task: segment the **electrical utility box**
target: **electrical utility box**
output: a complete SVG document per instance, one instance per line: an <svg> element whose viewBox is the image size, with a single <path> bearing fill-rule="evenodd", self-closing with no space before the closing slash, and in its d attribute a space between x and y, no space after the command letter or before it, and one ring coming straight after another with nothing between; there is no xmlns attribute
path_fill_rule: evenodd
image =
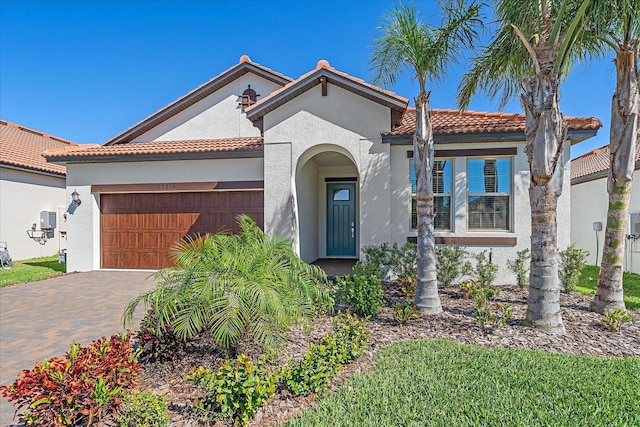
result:
<svg viewBox="0 0 640 427"><path fill-rule="evenodd" d="M636 213L631 213L630 215L629 226L630 231L629 234L633 236L640 236L640 212Z"/></svg>
<svg viewBox="0 0 640 427"><path fill-rule="evenodd" d="M41 211L40 216L40 229L42 230L51 229L55 229L57 224L57 217L56 212L46 211Z"/></svg>

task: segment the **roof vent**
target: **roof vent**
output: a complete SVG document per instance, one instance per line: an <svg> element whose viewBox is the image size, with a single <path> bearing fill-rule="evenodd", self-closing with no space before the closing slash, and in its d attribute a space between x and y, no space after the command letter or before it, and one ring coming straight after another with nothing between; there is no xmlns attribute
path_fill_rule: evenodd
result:
<svg viewBox="0 0 640 427"><path fill-rule="evenodd" d="M256 97L261 96L254 91L256 90L251 89L250 85L248 85L248 88L244 91L240 97L239 103L243 109L256 103L258 98Z"/></svg>

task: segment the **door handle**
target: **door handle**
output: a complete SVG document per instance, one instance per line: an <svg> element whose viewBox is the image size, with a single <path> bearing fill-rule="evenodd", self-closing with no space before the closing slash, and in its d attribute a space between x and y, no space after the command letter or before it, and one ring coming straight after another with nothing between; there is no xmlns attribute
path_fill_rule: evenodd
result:
<svg viewBox="0 0 640 427"><path fill-rule="evenodd" d="M355 236L355 226L353 221L351 224L351 238L354 238Z"/></svg>

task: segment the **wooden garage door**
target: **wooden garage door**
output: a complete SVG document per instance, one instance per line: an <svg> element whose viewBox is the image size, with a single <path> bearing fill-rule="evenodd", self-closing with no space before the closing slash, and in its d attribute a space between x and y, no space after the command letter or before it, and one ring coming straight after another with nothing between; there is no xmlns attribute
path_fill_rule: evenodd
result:
<svg viewBox="0 0 640 427"><path fill-rule="evenodd" d="M170 254L174 245L187 235L214 233L224 228L237 233L236 215L246 213L253 217L259 225L263 228L263 191L235 191L229 192L158 193L122 194L102 194L100 198L101 202L101 268L146 269L156 269L172 266Z"/></svg>

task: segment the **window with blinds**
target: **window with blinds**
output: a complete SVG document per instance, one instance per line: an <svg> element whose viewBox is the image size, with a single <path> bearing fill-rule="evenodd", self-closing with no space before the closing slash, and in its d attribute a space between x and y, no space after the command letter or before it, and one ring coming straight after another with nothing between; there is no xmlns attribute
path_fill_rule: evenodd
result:
<svg viewBox="0 0 640 427"><path fill-rule="evenodd" d="M510 230L511 224L512 174L512 158L467 158L467 196L468 230Z"/></svg>
<svg viewBox="0 0 640 427"><path fill-rule="evenodd" d="M453 159L435 159L432 171L435 216L434 221L434 228L437 230L451 230L451 215L452 185L452 167ZM411 197L411 229L417 228L416 193L416 179L414 161L410 159Z"/></svg>

